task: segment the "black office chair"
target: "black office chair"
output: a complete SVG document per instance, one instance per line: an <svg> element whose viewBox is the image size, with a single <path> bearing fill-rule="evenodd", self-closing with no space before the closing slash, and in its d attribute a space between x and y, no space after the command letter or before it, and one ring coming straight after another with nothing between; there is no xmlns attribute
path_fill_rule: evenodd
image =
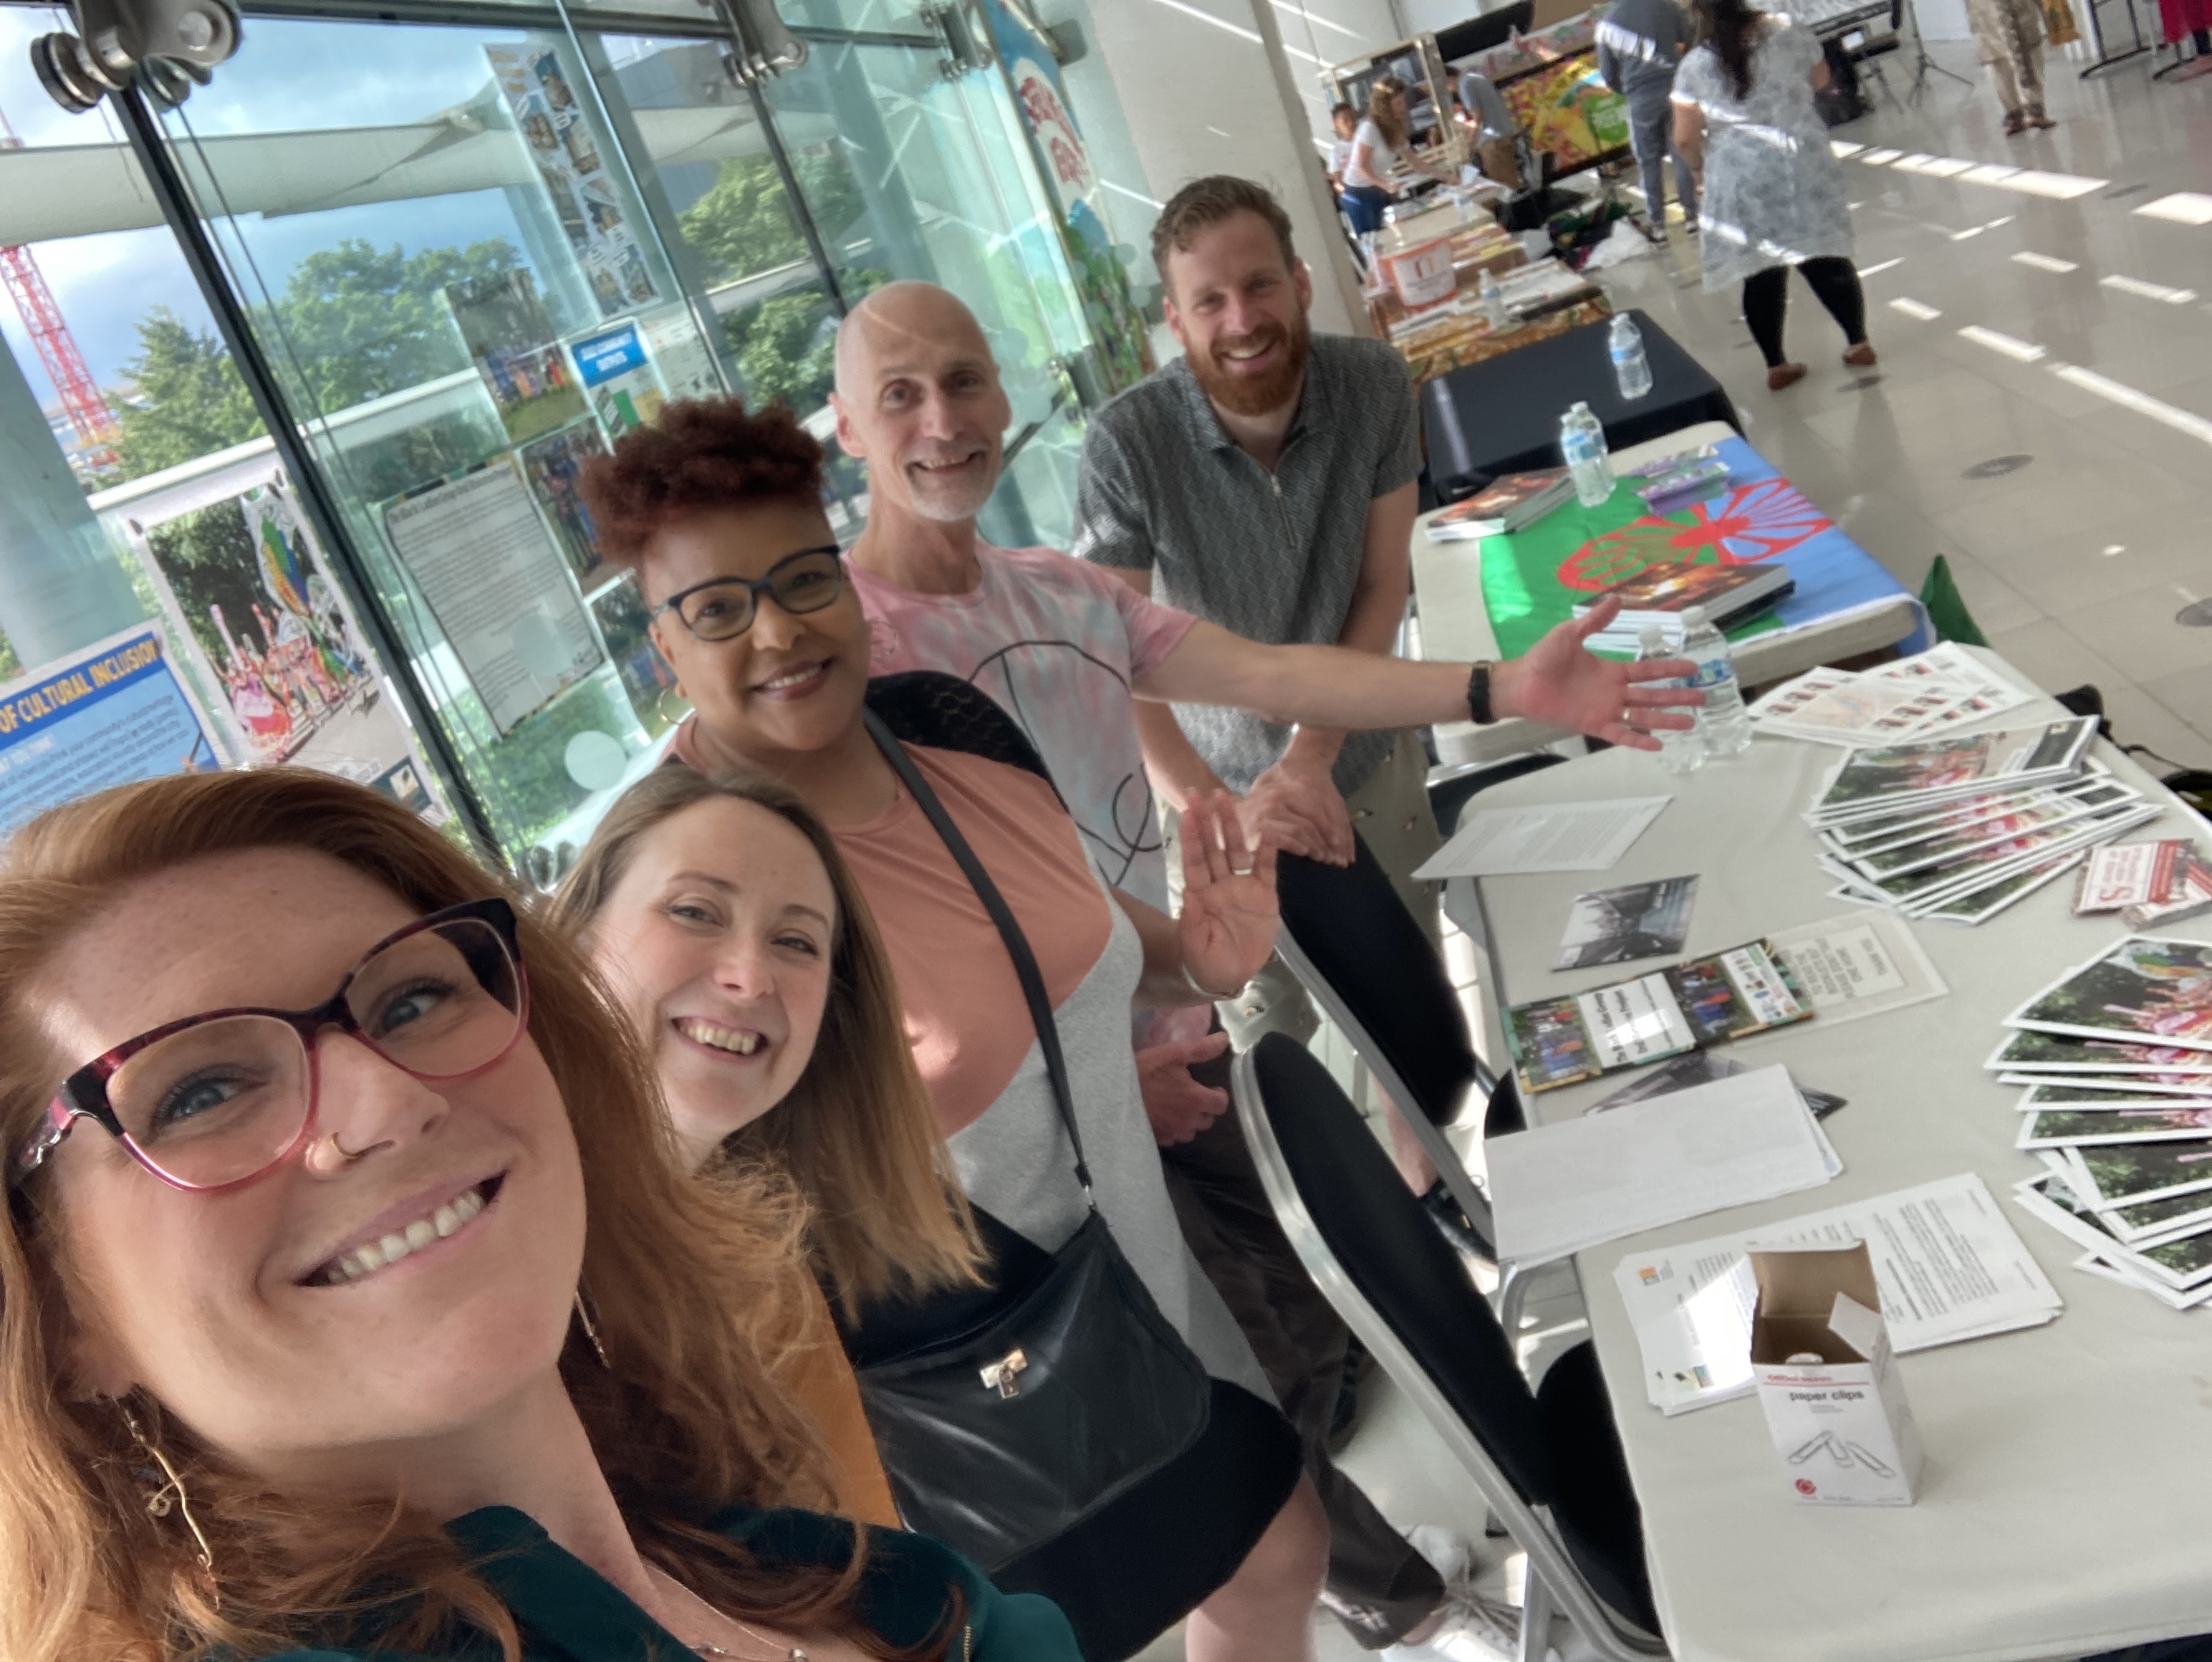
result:
<svg viewBox="0 0 2212 1662"><path fill-rule="evenodd" d="M1466 1468L1494 1516L1528 1556L1519 1644L1520 1662L1544 1662L1552 1614L1563 1614L1605 1662L1646 1662L1669 1655L1658 1630L1643 1551L1641 1519L1591 1345L1586 1341L1559 1358L1532 1391L1498 1324L1324 1065L1286 1035L1269 1034L1235 1062L1231 1081L1237 1111L1276 1217L1325 1297Z"/></svg>
<svg viewBox="0 0 2212 1662"><path fill-rule="evenodd" d="M1496 1082L1474 1054L1457 998L1440 956L1413 918L1364 839L1355 838L1358 853L1352 867L1340 868L1288 855L1279 862L1278 894L1283 922L1277 950L1324 1015L1340 1030L1382 1089L1396 1103L1451 1195L1486 1245L1495 1239L1486 1197L1443 1133L1477 1106L1486 1106ZM1521 1128L1486 1124L1486 1131Z"/></svg>
<svg viewBox="0 0 2212 1662"><path fill-rule="evenodd" d="M1564 763L1568 758L1548 752L1539 751L1499 761L1436 764L1430 768L1425 782L1434 819L1448 836L1456 827L1467 802L1480 791L1537 770Z"/></svg>

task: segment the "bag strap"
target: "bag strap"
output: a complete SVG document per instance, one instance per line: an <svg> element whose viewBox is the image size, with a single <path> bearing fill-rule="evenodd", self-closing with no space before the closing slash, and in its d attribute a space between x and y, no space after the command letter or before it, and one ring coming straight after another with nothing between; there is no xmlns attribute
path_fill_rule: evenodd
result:
<svg viewBox="0 0 2212 1662"><path fill-rule="evenodd" d="M897 737L872 709L864 709L863 716L871 737L930 822L997 928L1027 1001L1055 1103L1073 1149L1076 1175L1088 1204L1095 1210L1091 1179L1073 1109L1072 1089L1053 1012L1041 972L1029 943L1012 910L962 833Z"/></svg>

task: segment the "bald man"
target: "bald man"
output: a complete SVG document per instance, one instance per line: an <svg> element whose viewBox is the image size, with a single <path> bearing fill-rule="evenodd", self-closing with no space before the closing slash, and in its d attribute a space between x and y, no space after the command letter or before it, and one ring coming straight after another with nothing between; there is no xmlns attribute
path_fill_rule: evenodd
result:
<svg viewBox="0 0 2212 1662"><path fill-rule="evenodd" d="M874 673L929 668L957 675L990 693L1023 726L1055 781L1104 880L1166 910L1167 869L1138 732L1135 700L1224 704L1337 728L1395 728L1468 716L1474 665L1419 663L1334 647L1261 645L1149 600L1103 569L1050 549L1002 550L978 536L975 521L998 480L1012 411L982 331L965 306L942 288L905 281L874 291L847 317L836 340L835 406L840 446L868 468L870 519L848 556L853 581L872 625ZM1480 1625L1463 1575L1450 1587L1327 1459L1324 1443L1340 1389L1346 1331L1316 1292L1275 1223L1223 1089L1194 1080L1189 1068L1219 1057L1227 1036L1165 1030L1157 1020L1137 1034L1145 1098L1186 1238L1251 1340L1285 1412L1300 1428L1332 1525L1328 1603L1365 1647L1423 1646L1446 1629ZM1620 717L1675 725L1652 709L1669 695L1639 685L1657 667L1607 665L1581 649L1589 624L1558 630L1525 659L1489 668L1492 713L1528 714L1633 743ZM1349 859L1326 825L1270 821L1279 841Z"/></svg>

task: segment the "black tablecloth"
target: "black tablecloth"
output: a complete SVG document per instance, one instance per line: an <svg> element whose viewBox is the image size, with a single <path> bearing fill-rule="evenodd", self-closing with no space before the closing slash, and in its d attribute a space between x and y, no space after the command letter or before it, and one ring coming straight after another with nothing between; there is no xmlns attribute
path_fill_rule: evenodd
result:
<svg viewBox="0 0 2212 1662"><path fill-rule="evenodd" d="M1733 404L1717 380L1646 314L1632 310L1645 345L1654 381L1652 392L1632 403L1620 398L1608 351L1608 319L1436 377L1421 388L1422 413L1431 480L1438 500L1448 502L1466 496L1501 474L1559 465L1559 421L1574 402L1586 401L1604 428L1609 447L1616 450L1708 420L1719 419L1741 430Z"/></svg>

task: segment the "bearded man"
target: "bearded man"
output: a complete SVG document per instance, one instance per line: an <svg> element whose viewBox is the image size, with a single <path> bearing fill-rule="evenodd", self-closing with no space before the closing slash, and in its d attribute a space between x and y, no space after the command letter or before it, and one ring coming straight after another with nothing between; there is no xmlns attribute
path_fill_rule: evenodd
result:
<svg viewBox="0 0 2212 1662"><path fill-rule="evenodd" d="M1152 253L1165 287L1164 314L1186 354L1117 397L1092 418L1083 449L1074 553L1110 569L1139 593L1260 642L1339 645L1375 654L1390 653L1407 607L1420 447L1413 382L1406 364L1386 342L1310 332L1311 277L1293 250L1289 217L1263 186L1229 175L1188 184L1167 203L1152 233ZM1413 729L1352 732L1318 726L1285 727L1246 709L1156 702L1136 706L1146 764L1156 795L1172 810L1224 787L1241 795L1247 830L1269 825L1287 852L1349 864L1356 827L1433 942L1441 934L1434 890L1410 875L1438 846L1421 742ZM1309 1038L1317 1020L1279 959L1220 1014L1239 1050L1269 1030ZM1394 1148L1409 1185L1454 1212L1425 1156L1393 1116Z"/></svg>

